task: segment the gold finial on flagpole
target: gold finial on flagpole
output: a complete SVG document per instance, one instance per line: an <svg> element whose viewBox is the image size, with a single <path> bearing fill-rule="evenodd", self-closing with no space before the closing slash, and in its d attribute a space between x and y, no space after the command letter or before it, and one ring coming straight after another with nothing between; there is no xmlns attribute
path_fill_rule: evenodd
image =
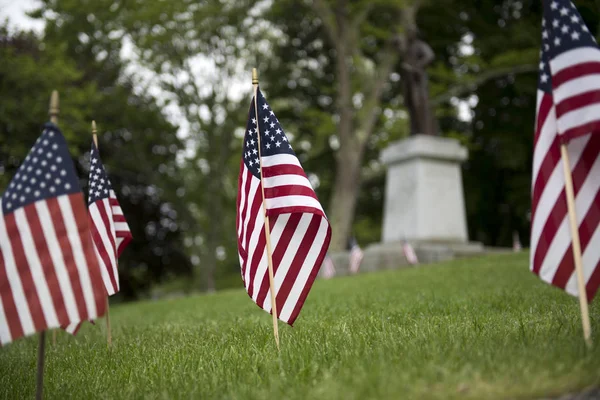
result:
<svg viewBox="0 0 600 400"><path fill-rule="evenodd" d="M54 90L53 90L51 94L51 96L49 108L49 112L50 120L53 124L57 125L58 123L59 105L59 98L58 91Z"/></svg>
<svg viewBox="0 0 600 400"><path fill-rule="evenodd" d="M91 128L93 137L93 141L95 146L98 147L97 134L97 127L94 119L91 124Z"/></svg>
<svg viewBox="0 0 600 400"><path fill-rule="evenodd" d="M252 84L254 85L258 85L258 75L257 70L258 69L254 68L252 70Z"/></svg>

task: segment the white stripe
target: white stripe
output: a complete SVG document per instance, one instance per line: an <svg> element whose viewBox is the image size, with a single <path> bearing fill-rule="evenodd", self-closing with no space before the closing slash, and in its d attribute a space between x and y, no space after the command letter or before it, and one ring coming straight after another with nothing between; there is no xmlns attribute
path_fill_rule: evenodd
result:
<svg viewBox="0 0 600 400"><path fill-rule="evenodd" d="M303 213L302 216L280 263L274 278L275 282L275 293L278 294L284 281L286 278L294 258L298 252L298 249L308 229L313 216L313 214ZM272 305L271 302L271 292L269 288L265 301L264 308L270 313ZM278 312L280 312L282 306L280 303Z"/></svg>
<svg viewBox="0 0 600 400"><path fill-rule="evenodd" d="M25 295L23 286L17 269L10 239L6 229L4 218L0 217L0 246L2 250L7 279L11 289L13 298L24 335L26 336L35 333L35 328ZM0 201L0 210L1 208L1 199Z"/></svg>
<svg viewBox="0 0 600 400"><path fill-rule="evenodd" d="M267 199L266 202L267 207L270 211L278 208L291 207L311 207L321 211L323 211L321 205L318 200L314 198L309 196L297 195L286 195L278 197Z"/></svg>
<svg viewBox="0 0 600 400"><path fill-rule="evenodd" d="M114 255L114 262L112 266L116 284L117 285L116 290L120 290L119 279L118 267L117 246L115 226L115 223L113 219L113 215L110 210L111 210L109 199L104 199L103 202L108 217L110 233L115 244L113 248L111 245L112 252L110 253Z"/></svg>
<svg viewBox="0 0 600 400"><path fill-rule="evenodd" d="M248 231L248 226L251 216L252 212L251 212L253 204L255 197L261 197L257 195L257 189L259 188L260 180L252 176L249 189L246 208L246 214L244 220L244 236L241 241L242 248L247 251L249 250L243 246L252 233ZM259 210L259 216L261 213Z"/></svg>
<svg viewBox="0 0 600 400"><path fill-rule="evenodd" d="M13 340L12 339L10 331L8 324L8 322L6 319L5 312L1 296L0 297L0 344L4 345L5 344L9 343Z"/></svg>
<svg viewBox="0 0 600 400"><path fill-rule="evenodd" d="M554 101L557 105L573 96L574 96L591 91L600 90L600 74L591 74L572 79L566 82L554 90Z"/></svg>
<svg viewBox="0 0 600 400"><path fill-rule="evenodd" d="M277 220L274 226L272 226L272 219L270 219L270 225L271 251L274 252L284 231L285 228L290 217L290 214L282 214ZM268 272L268 260L266 252L267 249L265 244L263 253L255 275L253 286L253 300L256 301L261 286L265 276Z"/></svg>
<svg viewBox="0 0 600 400"><path fill-rule="evenodd" d="M600 104L597 103L576 109L565 114L558 119L559 133L561 134L572 128L578 127L586 124L590 122L600 120ZM598 75L598 81L600 84L600 75Z"/></svg>
<svg viewBox="0 0 600 400"><path fill-rule="evenodd" d="M246 273L246 282L247 280L249 283L250 277L251 261L256 250L264 251L264 248L260 249L256 249L261 230L264 224L264 215L262 205L257 212L254 225L250 231L246 231L246 236L250 238L248 244L247 250ZM251 203L247 206L251 207ZM250 210L248 210L248 214L250 214Z"/></svg>
<svg viewBox="0 0 600 400"><path fill-rule="evenodd" d="M556 165L544 188L536 209L532 223L531 238L531 251L530 256L532 261L535 254L535 250L544 226L558 199L560 194L564 187L564 177L562 159ZM568 149L571 165L571 171L573 166L577 164L584 148L590 138L588 134L587 136L576 138L569 143Z"/></svg>
<svg viewBox="0 0 600 400"><path fill-rule="evenodd" d="M584 282L588 283L600 260L600 229L596 228L587 247L582 257L582 261L584 276ZM574 296L578 296L579 292L577 282L576 273L574 271L565 288L566 292Z"/></svg>
<svg viewBox="0 0 600 400"><path fill-rule="evenodd" d="M88 319L94 319L98 317L97 312L93 287L89 273L89 267L86 260L79 235L78 228L73 212L68 195L57 197L62 214L64 222L73 253L73 257L79 273L80 281L86 305Z"/></svg>
<svg viewBox="0 0 600 400"><path fill-rule="evenodd" d="M565 253L571 245L572 240L567 215L565 215L556 234L553 239L547 253L545 255L540 271L540 277L544 280L548 282L552 281L560 265ZM580 225L593 203L596 194L600 188L600 157L597 157L584 183L577 194L575 201L575 205L578 227Z"/></svg>
<svg viewBox="0 0 600 400"><path fill-rule="evenodd" d="M94 252L96 255L99 266L100 271L103 282L108 295L110 296L116 293L115 288L114 289L108 273L108 266L105 265L104 261L100 255L96 245L94 244Z"/></svg>
<svg viewBox="0 0 600 400"><path fill-rule="evenodd" d="M541 130L534 149L533 166L533 177L532 182L536 182L540 167L554 140L557 134L555 108L553 104L550 109L546 118L542 125ZM538 97L541 103L541 96L542 92L538 90ZM537 114L539 113L539 105Z"/></svg>
<svg viewBox="0 0 600 400"><path fill-rule="evenodd" d="M50 254L65 306L69 321L78 321L81 319L72 287L70 278L59 242L55 231L53 222L46 202L40 201L35 203L35 206L39 216L44 235Z"/></svg>
<svg viewBox="0 0 600 400"><path fill-rule="evenodd" d="M306 177L294 174L285 174L272 177L264 178L264 188L273 188L279 186L295 185L308 187L308 188L312 189L310 183Z"/></svg>
<svg viewBox="0 0 600 400"><path fill-rule="evenodd" d="M128 232L130 231L127 223L125 222L114 222L114 228L115 232Z"/></svg>
<svg viewBox="0 0 600 400"><path fill-rule="evenodd" d="M280 319L286 322L288 322L308 279L317 258L322 250L328 229L328 223L326 218L321 218L321 224L310 249L291 290L287 299L280 312Z"/></svg>
<svg viewBox="0 0 600 400"><path fill-rule="evenodd" d="M550 61L550 65L552 72L552 76L564 69L579 64L589 62L600 61L600 51L597 47L593 47L581 47L561 53Z"/></svg>
<svg viewBox="0 0 600 400"><path fill-rule="evenodd" d="M111 206L111 210L113 215L123 215L123 212L121 207L119 206Z"/></svg>
<svg viewBox="0 0 600 400"><path fill-rule="evenodd" d="M279 155L267 156L262 157L262 167L268 167L280 165L285 164L289 164L301 167L299 160L294 155L286 154L277 154Z"/></svg>
<svg viewBox="0 0 600 400"><path fill-rule="evenodd" d="M68 333L73 335L78 326L83 322L76 322L68 325L64 330Z"/></svg>
<svg viewBox="0 0 600 400"><path fill-rule="evenodd" d="M105 225L99 210L99 207L103 207L105 212L107 212L106 208L107 204L105 203L106 199L101 202L95 201L89 208L89 213L91 217L91 222L96 228L101 240L103 248L99 248L98 251L102 254L103 251L108 255L110 264L109 269L116 264L115 257L115 251L111 243L107 231L107 227L110 231L110 224L108 227ZM110 214L106 214L109 221L111 220ZM100 244L93 243L98 246L100 246Z"/></svg>
<svg viewBox="0 0 600 400"><path fill-rule="evenodd" d="M240 188L239 187L240 199L238 213L238 230L237 235L240 237L243 226L242 213L244 205L245 205L246 197L245 185L246 185L248 174L247 169L245 163L242 172L242 180Z"/></svg>
<svg viewBox="0 0 600 400"><path fill-rule="evenodd" d="M31 275L48 328L60 326L53 301L44 272L30 228L24 208L19 208L14 212L16 224L30 271Z"/></svg>

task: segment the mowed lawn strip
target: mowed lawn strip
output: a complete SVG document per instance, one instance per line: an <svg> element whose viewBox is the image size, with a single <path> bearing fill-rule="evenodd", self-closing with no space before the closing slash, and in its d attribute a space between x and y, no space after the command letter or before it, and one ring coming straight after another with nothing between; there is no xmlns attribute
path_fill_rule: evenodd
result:
<svg viewBox="0 0 600 400"><path fill-rule="evenodd" d="M455 398L494 399L533 399L576 391L600 383L600 307L595 301L590 306L594 347L590 352L583 343L578 300L545 284L528 271L527 253L457 260L448 263L317 281L294 327L280 324L281 354L276 353L270 316L253 304L243 289L173 300L133 303L110 308L114 348L107 350L103 318L94 326L86 324L75 338L59 331L56 347L48 339L45 374L44 398L167 399L451 399ZM0 349L0 399L34 398L37 335Z"/></svg>

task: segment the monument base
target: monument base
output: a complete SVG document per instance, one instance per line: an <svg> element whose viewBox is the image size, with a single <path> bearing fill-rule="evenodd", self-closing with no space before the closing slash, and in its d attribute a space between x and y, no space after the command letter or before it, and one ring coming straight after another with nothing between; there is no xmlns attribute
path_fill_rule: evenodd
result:
<svg viewBox="0 0 600 400"><path fill-rule="evenodd" d="M381 161L389 167L387 172L382 237L382 243L391 243L406 240L410 242L447 242L466 243L468 239L461 170L461 164L468 156L467 149L454 139L427 135L416 135L393 143L382 152Z"/></svg>

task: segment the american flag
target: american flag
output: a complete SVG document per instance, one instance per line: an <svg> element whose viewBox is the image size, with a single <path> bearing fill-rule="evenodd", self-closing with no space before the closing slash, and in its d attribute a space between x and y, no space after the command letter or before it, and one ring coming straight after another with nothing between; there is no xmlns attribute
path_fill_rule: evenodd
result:
<svg viewBox="0 0 600 400"><path fill-rule="evenodd" d="M0 201L0 343L5 344L36 332L98 317L104 314L106 293L102 283L89 229L83 196L80 189L76 172L63 135L55 125L49 123L44 126L42 133L13 178Z"/></svg>
<svg viewBox="0 0 600 400"><path fill-rule="evenodd" d="M277 311L279 319L292 325L299 313L323 261L330 242L331 230L323 209L287 138L274 113L258 89L258 116L255 110L254 98L251 103L243 147L238 186L236 227L242 279L249 295L258 306L270 313L272 309L269 283L265 233L265 222L262 205L260 161L264 175L264 190L269 221ZM257 134L260 130L261 147L259 155Z"/></svg>
<svg viewBox="0 0 600 400"><path fill-rule="evenodd" d="M101 160L97 146L92 142L90 157L89 190L88 197L89 222L102 276L108 295L112 295L119 291L118 259L124 249L132 239L132 235L124 215Z"/></svg>
<svg viewBox="0 0 600 400"><path fill-rule="evenodd" d="M412 246L409 242L405 241L404 242L402 246L403 253L408 263L412 265L418 264L418 259L413 247Z"/></svg>
<svg viewBox="0 0 600 400"><path fill-rule="evenodd" d="M334 265L332 260L330 256L326 255L322 268L323 268L323 276L325 279L329 279L334 277L336 273Z"/></svg>
<svg viewBox="0 0 600 400"><path fill-rule="evenodd" d="M360 265L362 261L364 255L362 250L354 237L350 242L349 266L350 273L354 274L358 273Z"/></svg>
<svg viewBox="0 0 600 400"><path fill-rule="evenodd" d="M578 292L568 219L563 168L560 145L568 141L568 149L575 196L575 204L580 236L587 295L591 301L600 283L600 271L597 267L600 261L600 136L591 132L597 132L600 122L600 50L574 5L569 0L556 1L544 1L544 16L542 24L542 46L539 78L532 181L531 270L544 281L563 289L571 295L577 296Z"/></svg>

